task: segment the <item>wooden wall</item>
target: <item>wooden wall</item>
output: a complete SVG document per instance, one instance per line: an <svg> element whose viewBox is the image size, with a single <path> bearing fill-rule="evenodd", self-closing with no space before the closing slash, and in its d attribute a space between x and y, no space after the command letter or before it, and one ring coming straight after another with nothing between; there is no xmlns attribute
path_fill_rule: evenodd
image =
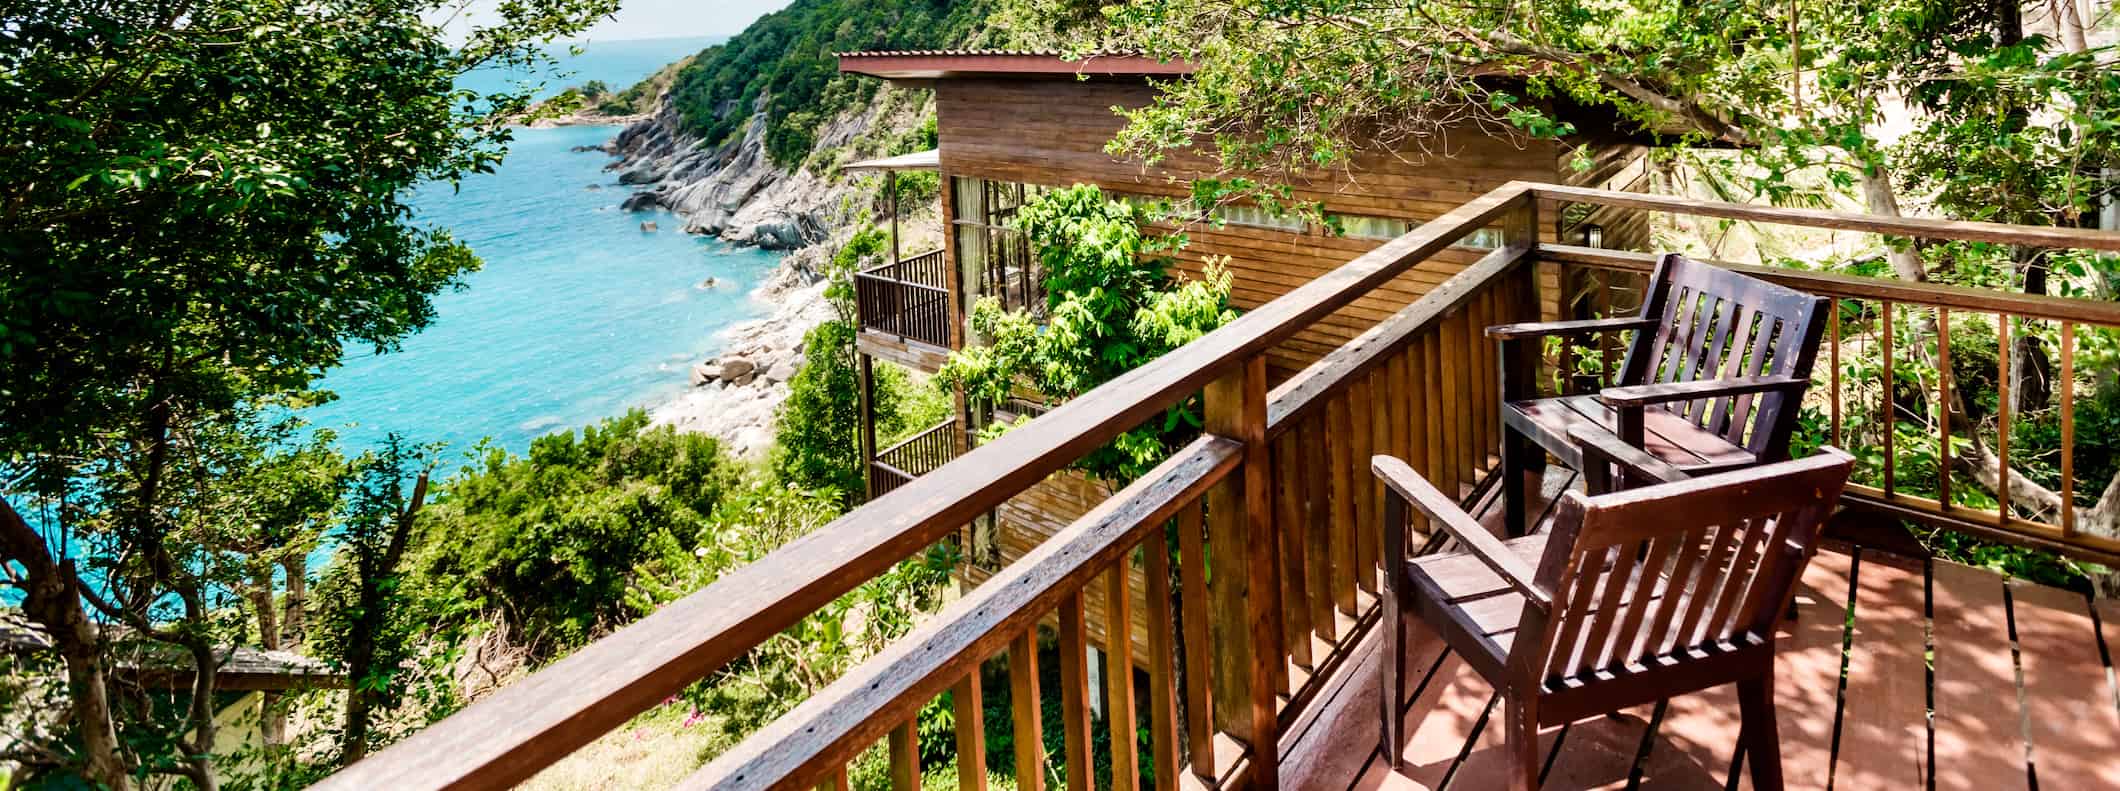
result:
<svg viewBox="0 0 2120 791"><path fill-rule="evenodd" d="M1154 171L1107 154L1103 147L1124 123L1110 108L1142 106L1150 100L1152 88L1141 82L1007 79L945 79L936 83L941 162L944 175L1059 186L1090 182L1111 191L1164 196L1189 195L1188 178L1211 173L1207 159L1179 152ZM1563 147L1551 141L1512 140L1465 133L1444 142L1448 157L1418 152L1358 155L1349 170L1308 174L1296 187L1299 199L1322 201L1330 212L1426 221L1511 180L1564 181ZM1192 242L1180 256L1180 269L1196 277L1205 255L1227 255L1235 277L1233 300L1239 309L1251 309L1382 244L1382 240L1227 225L1220 229L1198 226L1184 229ZM1283 375L1295 371L1399 309L1478 258L1478 250L1455 250L1423 265L1299 335L1272 354L1273 366ZM1560 211L1555 206L1545 213L1548 238L1558 238Z"/></svg>

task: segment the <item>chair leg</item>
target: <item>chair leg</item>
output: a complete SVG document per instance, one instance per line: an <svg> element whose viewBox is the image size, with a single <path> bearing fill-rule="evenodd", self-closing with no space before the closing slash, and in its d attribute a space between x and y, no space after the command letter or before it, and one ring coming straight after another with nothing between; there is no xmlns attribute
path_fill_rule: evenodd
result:
<svg viewBox="0 0 2120 791"><path fill-rule="evenodd" d="M1502 457L1501 464L1503 475L1504 529L1509 537L1519 537L1527 534L1532 526L1526 524L1528 507L1524 477L1529 468L1529 456L1533 449L1532 444L1520 434L1505 425L1503 429Z"/></svg>
<svg viewBox="0 0 2120 791"><path fill-rule="evenodd" d="M1400 701L1404 699L1405 667L1405 643L1404 608L1396 590L1387 588L1383 596L1383 611L1380 617L1381 637L1386 644L1378 659L1381 722L1379 748L1393 770L1400 769L1403 741Z"/></svg>
<svg viewBox="0 0 2120 791"><path fill-rule="evenodd" d="M1505 747L1508 760L1507 778L1509 791L1535 791L1538 787L1541 764L1538 733L1539 729L1535 701L1528 694L1504 693Z"/></svg>
<svg viewBox="0 0 2120 791"><path fill-rule="evenodd" d="M1754 791L1783 791L1783 782L1773 689L1773 673L1770 667L1764 675L1737 683L1741 711L1742 727L1740 743L1745 751Z"/></svg>

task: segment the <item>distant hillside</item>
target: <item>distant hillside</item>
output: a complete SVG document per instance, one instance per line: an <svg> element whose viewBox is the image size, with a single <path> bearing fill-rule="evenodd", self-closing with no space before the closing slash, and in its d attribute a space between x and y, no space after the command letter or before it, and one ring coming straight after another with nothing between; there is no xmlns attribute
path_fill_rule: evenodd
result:
<svg viewBox="0 0 2120 791"><path fill-rule="evenodd" d="M935 49L978 45L995 0L795 0L785 9L765 16L725 43L707 48L679 70L667 88L670 104L679 114L686 132L712 145L742 133L754 110L764 111L766 151L775 165L793 168L812 152L817 128L844 110L870 98L880 85L878 80L845 78L838 74L834 52L875 49ZM628 93L655 95L653 87Z"/></svg>

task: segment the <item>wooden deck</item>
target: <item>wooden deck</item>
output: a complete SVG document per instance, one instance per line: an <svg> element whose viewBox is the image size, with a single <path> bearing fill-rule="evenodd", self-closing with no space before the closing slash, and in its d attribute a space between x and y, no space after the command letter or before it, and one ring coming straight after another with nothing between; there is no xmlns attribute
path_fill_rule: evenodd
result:
<svg viewBox="0 0 2120 791"><path fill-rule="evenodd" d="M2120 688L2116 688L2112 658L2120 643L2120 604L1951 563L1834 543L1810 564L1797 595L1797 618L1780 629L1775 693L1788 789L1934 789L1941 791L2120 789ZM1501 716L1490 687L1416 623L1405 715L1407 742L1400 747L1407 770L1395 773L1378 748L1377 635L1372 631L1321 689L1314 716L1301 718L1282 738L1285 786L1303 789L1481 789L1501 787ZM1734 687L1723 687L1546 730L1545 789L1749 789L1737 750L1738 712ZM1489 497L1480 508L1482 521L1496 527L1499 509ZM1543 495L1575 482L1549 475Z"/></svg>

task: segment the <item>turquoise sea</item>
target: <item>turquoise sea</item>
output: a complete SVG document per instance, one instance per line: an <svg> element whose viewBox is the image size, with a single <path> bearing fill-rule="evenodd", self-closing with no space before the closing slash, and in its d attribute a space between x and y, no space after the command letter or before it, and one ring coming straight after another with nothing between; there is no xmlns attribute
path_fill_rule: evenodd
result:
<svg viewBox="0 0 2120 791"><path fill-rule="evenodd" d="M777 256L684 234L681 221L665 212L621 212L618 206L628 193L603 167L612 160L600 152L574 152L575 147L603 143L618 132L617 126L521 129L497 172L467 178L458 190L440 183L418 189L414 201L421 220L450 230L479 254L486 265L465 280L465 289L436 298L438 320L395 352L377 355L371 347L350 347L343 367L329 373L320 385L340 398L306 413L311 424L338 429L343 449L358 453L394 430L415 441L447 441L453 452L468 449L484 436L518 453L537 435L590 423L634 406L652 406L684 389L690 363L715 353L717 330L764 313L748 296ZM564 59L573 75L547 81L547 93L590 79L603 79L618 89L712 42L705 38L585 44L581 54ZM523 75L481 74L474 80L520 79ZM662 230L642 232L642 221L655 221Z"/></svg>

